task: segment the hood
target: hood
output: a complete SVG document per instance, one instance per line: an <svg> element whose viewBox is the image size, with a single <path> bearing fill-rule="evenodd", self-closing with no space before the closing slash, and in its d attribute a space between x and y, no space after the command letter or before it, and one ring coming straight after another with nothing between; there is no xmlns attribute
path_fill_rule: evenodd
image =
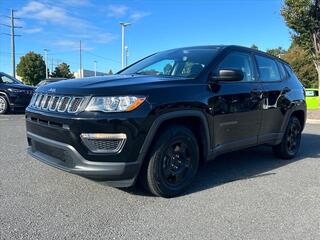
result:
<svg viewBox="0 0 320 240"><path fill-rule="evenodd" d="M13 83L11 84L6 84L6 85L7 88L11 88L25 90L33 90L36 88L31 86L30 86L20 83L22 84L18 83Z"/></svg>
<svg viewBox="0 0 320 240"><path fill-rule="evenodd" d="M105 94L112 90L112 94L119 94L125 93L127 94L136 91L145 90L149 88L153 88L164 87L181 84L186 81L191 81L188 79L177 77L161 77L157 76L135 75L111 75L113 76L93 77L64 80L59 82L51 83L48 85L42 86L37 89L37 92L46 92L60 94L67 94L74 95L79 94L83 95L100 94Z"/></svg>

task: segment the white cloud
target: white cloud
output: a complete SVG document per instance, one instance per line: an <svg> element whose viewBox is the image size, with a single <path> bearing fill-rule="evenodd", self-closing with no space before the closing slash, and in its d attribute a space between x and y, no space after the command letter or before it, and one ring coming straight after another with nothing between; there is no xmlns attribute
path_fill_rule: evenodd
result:
<svg viewBox="0 0 320 240"><path fill-rule="evenodd" d="M25 33L31 34L41 32L43 29L39 27L35 27L33 28L26 28L21 30Z"/></svg>
<svg viewBox="0 0 320 240"><path fill-rule="evenodd" d="M64 39L62 40L58 40L53 42L54 44L58 46L69 47L73 48L78 47L79 49L79 43L80 45L79 41L71 40Z"/></svg>
<svg viewBox="0 0 320 240"><path fill-rule="evenodd" d="M74 39L87 39L87 42L102 43L108 43L117 38L115 35L97 27L87 21L73 15L63 7L57 5L53 5L48 2L40 2L33 0L25 5L21 10L17 12L17 16L21 17L25 19L31 19L37 21L38 24L46 24L52 26L46 26L46 28L54 30L56 29L59 31L61 30L66 32L59 35L65 37L65 39L54 43L56 45L65 47L74 45ZM78 1L84 4L90 2L86 0L77 0ZM38 30L34 29L32 30L35 32ZM73 3L75 0L72 0Z"/></svg>
<svg viewBox="0 0 320 240"><path fill-rule="evenodd" d="M146 12L136 11L132 13L129 17L131 21L135 22L147 16L151 15L151 13L150 12Z"/></svg>
<svg viewBox="0 0 320 240"><path fill-rule="evenodd" d="M105 44L110 42L118 38L114 35L110 33L99 33L101 34L97 34L93 36L91 36L91 38L93 37L93 39L92 40L97 43L103 43Z"/></svg>
<svg viewBox="0 0 320 240"><path fill-rule="evenodd" d="M150 12L136 11L131 10L130 8L125 5L109 5L105 11L106 12L108 17L119 18L127 17L130 21L135 22L151 14Z"/></svg>
<svg viewBox="0 0 320 240"><path fill-rule="evenodd" d="M91 5L91 4L90 0L62 0L61 2L62 4L66 4L72 6L87 6Z"/></svg>
<svg viewBox="0 0 320 240"><path fill-rule="evenodd" d="M74 40L65 39L61 39L59 40L53 41L53 44L60 47L69 49L70 50L78 50L80 47L80 41ZM94 49L95 48L89 47L87 47L82 41L82 50L89 51Z"/></svg>
<svg viewBox="0 0 320 240"><path fill-rule="evenodd" d="M107 13L108 17L120 18L125 16L127 13L129 9L127 6L123 5L109 5L107 9Z"/></svg>
<svg viewBox="0 0 320 240"><path fill-rule="evenodd" d="M17 16L20 16L27 19L27 18L32 19L38 20L46 23L50 23L77 28L83 28L88 26L87 22L83 20L69 15L62 7L54 6L47 4L35 1L31 1L26 5L19 11L17 12Z"/></svg>

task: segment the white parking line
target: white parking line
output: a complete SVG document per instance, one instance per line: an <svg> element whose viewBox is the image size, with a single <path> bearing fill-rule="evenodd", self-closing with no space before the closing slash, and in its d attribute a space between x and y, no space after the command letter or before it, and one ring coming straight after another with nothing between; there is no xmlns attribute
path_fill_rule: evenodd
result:
<svg viewBox="0 0 320 240"><path fill-rule="evenodd" d="M314 119L307 119L307 121L306 122L310 124L320 124L320 120Z"/></svg>

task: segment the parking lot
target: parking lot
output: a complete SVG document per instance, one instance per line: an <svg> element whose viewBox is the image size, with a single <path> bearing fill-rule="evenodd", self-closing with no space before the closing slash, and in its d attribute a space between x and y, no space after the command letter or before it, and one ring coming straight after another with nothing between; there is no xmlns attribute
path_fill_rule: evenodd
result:
<svg viewBox="0 0 320 240"><path fill-rule="evenodd" d="M151 196L139 189L120 190L54 169L39 162L26 155L26 147L24 115L17 114L0 116L0 239L78 239L85 238L96 239L100 238L107 239L320 239L320 183L319 179L320 165L320 124L310 124L306 127L299 156L294 161L282 161L274 158L270 147L259 147L225 155L202 167L195 182L185 195L171 199L158 198Z"/></svg>

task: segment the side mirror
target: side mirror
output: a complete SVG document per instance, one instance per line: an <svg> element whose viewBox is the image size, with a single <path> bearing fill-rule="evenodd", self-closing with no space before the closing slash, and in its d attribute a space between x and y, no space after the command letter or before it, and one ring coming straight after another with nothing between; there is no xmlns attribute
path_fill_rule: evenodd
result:
<svg viewBox="0 0 320 240"><path fill-rule="evenodd" d="M243 71L235 69L221 69L223 70L219 70L219 72L218 76L213 76L212 79L214 81L242 81L244 79L244 75Z"/></svg>

